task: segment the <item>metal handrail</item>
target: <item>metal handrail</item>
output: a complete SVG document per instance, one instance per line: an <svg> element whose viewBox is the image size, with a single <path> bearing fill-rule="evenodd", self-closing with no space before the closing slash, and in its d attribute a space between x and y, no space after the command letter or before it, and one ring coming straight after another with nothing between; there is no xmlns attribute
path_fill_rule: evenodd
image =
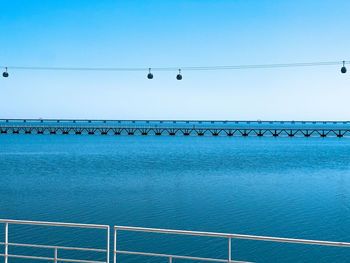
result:
<svg viewBox="0 0 350 263"><path fill-rule="evenodd" d="M45 248L51 248L56 249L54 248L65 250L74 250L87 251L102 252L106 252L106 250L104 249L85 248L77 247L56 246L44 245L37 245L18 243L10 243L0 242L0 245L6 245L6 244L10 246L28 247Z"/></svg>
<svg viewBox="0 0 350 263"><path fill-rule="evenodd" d="M250 262L242 261L237 261L233 260L229 261L225 259L219 259L211 258L199 257L185 256L166 254L151 253L143 252L139 252L127 251L117 250L116 253L120 254L139 255L150 256L159 257L163 257L168 258L170 263L173 261L171 260L176 258L179 259L184 259L202 261L221 262L241 263L248 263Z"/></svg>
<svg viewBox="0 0 350 263"><path fill-rule="evenodd" d="M4 253L0 255L0 257L5 257L5 263L8 263L8 258L21 258L26 259L47 260L55 262L69 262L92 263L109 263L109 259L110 235L110 227L107 225L86 224L66 223L56 222L34 221L12 220L0 219L0 224L5 224L5 242L0 242L0 245L4 246ZM9 225L21 225L44 226L67 227L78 228L101 229L106 230L106 249L94 248L88 248L76 247L64 246L42 245L34 244L12 243L9 242ZM106 261L98 261L86 260L63 258L58 258L58 250L66 250L89 251L98 252L106 254ZM45 248L54 250L54 257L47 257L35 256L21 255L9 254L9 246L26 247Z"/></svg>
<svg viewBox="0 0 350 263"><path fill-rule="evenodd" d="M189 259L203 261L226 262L230 263L237 262L243 262L241 261L233 261L231 258L231 239L240 239L262 241L266 241L284 243L304 244L326 246L346 247L350 247L350 243L346 242L323 241L317 240L298 239L290 238L285 238L264 236L248 235L236 234L224 233L206 232L196 231L176 230L166 229L148 228L138 227L118 226L114 226L114 244L113 253L114 263L116 263L117 254L142 255L146 256L165 257L169 259L169 263L171 263L173 258ZM117 230L124 231L131 231L142 232L157 233L170 234L185 235L198 236L219 237L228 239L228 259L218 259L210 258L194 257L174 255L131 251L117 250Z"/></svg>
<svg viewBox="0 0 350 263"><path fill-rule="evenodd" d="M54 222L38 221L18 220L0 219L0 223L18 224L27 225L35 225L40 226L38 225L45 226L62 226L66 227L83 228L103 229L106 229L110 227L107 225L90 224L70 223Z"/></svg>
<svg viewBox="0 0 350 263"><path fill-rule="evenodd" d="M8 263L8 258L16 258L42 260L57 262L97 263L109 263L110 241L110 227L106 225L80 224L52 222L36 221L8 220L0 219L0 224L5 224L5 242L0 242L0 246L4 246L4 253L0 255L0 257L5 257L5 263ZM341 242L285 238L264 236L248 235L210 232L194 231L178 230L149 228L122 226L114 226L114 238L113 253L114 263L116 263L117 258L117 254L140 255L147 256L168 258L169 263L172 263L172 259L182 259L202 261L238 263L242 263L246 261L240 261L232 260L231 253L231 243L232 239L241 239L262 241L279 242L299 244L319 245L324 246L350 247L350 243L346 242ZM227 238L228 242L228 258L226 259L186 256L170 254L155 253L121 250L117 250L117 231L129 231L157 233L183 235L200 236ZM81 228L100 229L106 230L106 249L96 248L88 248L64 246L45 245L33 244L15 243L9 242L9 224L25 225L48 226ZM67 250L90 251L106 253L106 261L98 261L77 259L61 258L58 257L58 250ZM21 255L10 254L8 250L10 246L27 247L54 249L54 257L48 257Z"/></svg>

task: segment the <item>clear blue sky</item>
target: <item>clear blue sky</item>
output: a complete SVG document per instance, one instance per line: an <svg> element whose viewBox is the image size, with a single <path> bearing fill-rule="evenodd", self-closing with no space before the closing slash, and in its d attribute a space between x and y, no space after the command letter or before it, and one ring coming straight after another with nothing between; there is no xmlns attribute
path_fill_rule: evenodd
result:
<svg viewBox="0 0 350 263"><path fill-rule="evenodd" d="M113 1L83 0L22 0L0 0L0 65L23 66L120 67L145 67L227 65L283 63L319 61L350 60L350 1L336 0L166 0ZM146 72L60 72L12 70L8 79L0 78L0 118L85 118L138 119L201 119L324 120L350 120L350 72L341 75L339 66L309 68L263 69L211 72L183 72L183 81L175 81L176 72L155 72L153 81L146 80Z"/></svg>

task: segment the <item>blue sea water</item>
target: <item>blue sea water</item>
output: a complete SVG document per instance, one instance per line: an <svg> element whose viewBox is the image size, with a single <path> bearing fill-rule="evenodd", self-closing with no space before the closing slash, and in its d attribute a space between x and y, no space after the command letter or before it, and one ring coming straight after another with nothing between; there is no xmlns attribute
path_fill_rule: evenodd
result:
<svg viewBox="0 0 350 263"><path fill-rule="evenodd" d="M121 136L0 135L0 218L137 226L234 233L350 242L350 140L346 138L276 138L240 137ZM234 240L232 244L232 259L259 262L349 262L350 248L343 248L275 243L260 241ZM227 258L227 243L219 238L186 238L130 233L123 233L118 238L119 249L209 257ZM18 232L10 232L10 242L37 239L40 243L60 242L57 228L49 232L40 228L35 232L29 228L22 227ZM78 232L70 242L85 245L103 242L103 236L94 233L86 234ZM119 256L120 262L167 262L167 259L156 259L145 257ZM0 224L0 242L3 241L3 229ZM9 262L33 262L13 260ZM181 259L173 262L189 262Z"/></svg>

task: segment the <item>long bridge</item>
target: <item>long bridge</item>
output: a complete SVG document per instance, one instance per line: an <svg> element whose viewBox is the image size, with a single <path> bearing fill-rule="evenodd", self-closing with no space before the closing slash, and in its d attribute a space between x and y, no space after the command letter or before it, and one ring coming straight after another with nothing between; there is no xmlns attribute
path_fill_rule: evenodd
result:
<svg viewBox="0 0 350 263"><path fill-rule="evenodd" d="M280 137L350 137L350 121L209 121L187 120L92 120L52 119L0 119L0 134L53 134L70 135L153 135L158 136L162 135L175 136L256 136L261 137L265 136Z"/></svg>

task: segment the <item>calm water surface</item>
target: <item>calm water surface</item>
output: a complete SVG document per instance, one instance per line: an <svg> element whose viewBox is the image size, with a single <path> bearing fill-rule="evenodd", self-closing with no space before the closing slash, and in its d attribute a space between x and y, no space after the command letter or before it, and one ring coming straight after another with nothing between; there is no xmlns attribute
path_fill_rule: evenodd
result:
<svg viewBox="0 0 350 263"><path fill-rule="evenodd" d="M242 138L216 137L118 136L0 135L0 218L106 224L222 232L350 242L350 138L262 138L254 137ZM350 249L234 240L232 247L232 259L259 262L347 262L350 257ZM172 253L196 256L226 258L227 246L225 240L209 238L183 238L125 233L120 236L120 249L132 249L149 252ZM154 260L149 258L120 256L122 262L166 262L166 259ZM32 230L28 229L9 237L14 239L33 240ZM53 242L58 235L45 232L39 229L41 243ZM102 243L103 237L94 236L94 241ZM0 225L0 243L4 228ZM75 236L74 242L84 242ZM190 262L178 260L174 262Z"/></svg>

